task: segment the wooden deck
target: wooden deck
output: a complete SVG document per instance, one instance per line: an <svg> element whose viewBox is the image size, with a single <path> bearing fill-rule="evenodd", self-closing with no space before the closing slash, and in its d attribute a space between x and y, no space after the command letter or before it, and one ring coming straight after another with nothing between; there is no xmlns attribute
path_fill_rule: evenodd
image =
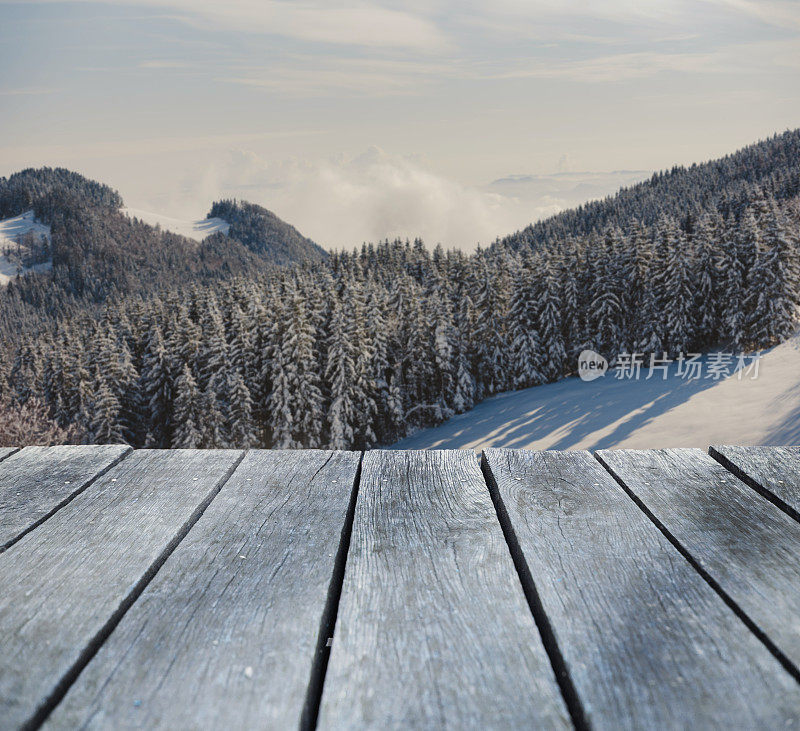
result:
<svg viewBox="0 0 800 731"><path fill-rule="evenodd" d="M0 449L0 729L33 728L63 729L446 728L800 728L800 448L715 447L708 450L537 452L489 449L479 459L471 451L154 451L104 446Z"/></svg>

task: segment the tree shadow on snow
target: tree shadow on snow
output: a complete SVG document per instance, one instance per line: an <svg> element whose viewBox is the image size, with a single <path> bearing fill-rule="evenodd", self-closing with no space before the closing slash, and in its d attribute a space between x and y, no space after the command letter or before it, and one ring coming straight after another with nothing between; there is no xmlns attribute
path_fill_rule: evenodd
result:
<svg viewBox="0 0 800 731"><path fill-rule="evenodd" d="M480 403L470 412L454 417L440 426L422 431L391 446L395 449L453 449L469 447L477 443L485 446L523 448L542 440L538 448L561 450L578 448L599 449L614 447L644 425L687 401L693 396L715 385L720 381L705 378L688 380L678 377L674 365L665 381L660 372L647 379L647 370L643 369L639 380L617 379L612 371L596 381L584 382L573 376L556 383L502 394ZM800 426L787 420L787 432L794 427L796 442L800 434ZM603 431L593 443L580 444L594 433ZM703 376L708 372L703 358Z"/></svg>

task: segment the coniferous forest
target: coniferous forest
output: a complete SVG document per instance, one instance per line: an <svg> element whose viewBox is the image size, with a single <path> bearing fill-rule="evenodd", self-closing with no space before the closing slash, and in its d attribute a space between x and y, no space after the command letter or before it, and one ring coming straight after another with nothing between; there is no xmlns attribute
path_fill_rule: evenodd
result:
<svg viewBox="0 0 800 731"><path fill-rule="evenodd" d="M388 443L468 409L491 394L551 382L574 373L578 353L590 347L613 361L621 353L667 356L719 347L735 351L759 349L778 343L795 329L800 295L800 130L752 146L721 161L670 171L608 199L557 216L469 255L457 250L427 249L421 241L389 241L327 256L297 256L247 269L248 257L263 254L258 232L273 225L264 208L228 201L216 204L210 215L229 215L241 266L217 268L202 278L152 276L147 287L129 280L121 290L97 274L88 297L73 288L71 308L49 311L44 291L57 285L43 274L9 287L0 300L5 346L0 352L0 401L9 410L39 409L51 420L50 428L74 441L156 447L311 447L362 448ZM91 187L100 200L90 208L96 238L104 220L96 211L120 205ZM23 198L10 212L35 204L22 184L13 193ZM312 248L313 242L292 235L284 246ZM224 253L226 237L217 234L213 246ZM51 202L58 189L47 189L53 212L65 207Z"/></svg>

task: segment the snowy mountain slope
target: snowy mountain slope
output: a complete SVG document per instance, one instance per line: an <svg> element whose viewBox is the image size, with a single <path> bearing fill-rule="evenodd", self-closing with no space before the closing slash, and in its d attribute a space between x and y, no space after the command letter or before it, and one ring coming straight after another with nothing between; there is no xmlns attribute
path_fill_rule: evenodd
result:
<svg viewBox="0 0 800 731"><path fill-rule="evenodd" d="M220 218L189 220L175 218L152 212L127 207L120 209L122 213L132 218L136 218L151 226L158 226L163 230L171 232L199 242L211 235L218 232L227 234L230 226L227 222Z"/></svg>
<svg viewBox="0 0 800 731"><path fill-rule="evenodd" d="M4 252L8 249L16 251L19 241L29 234L39 239L43 238L50 239L50 227L37 221L32 210L29 210L20 215L0 221L0 286L7 284L18 272L22 274L40 271L45 271L51 268L52 262L42 262L21 269L15 253L8 255ZM22 254L26 253L23 248Z"/></svg>
<svg viewBox="0 0 800 731"><path fill-rule="evenodd" d="M772 445L800 444L800 334L763 354L756 379L751 379L752 373L732 375L718 382L708 379L688 381L678 377L674 365L666 382L657 374L649 380L624 380L615 379L612 371L596 381L584 382L574 376L555 383L502 394L482 402L471 411L457 416L438 426L421 431L392 445L395 449L468 448L504 447L535 449L561 449L706 447L713 444ZM707 373L708 358L702 373Z"/></svg>

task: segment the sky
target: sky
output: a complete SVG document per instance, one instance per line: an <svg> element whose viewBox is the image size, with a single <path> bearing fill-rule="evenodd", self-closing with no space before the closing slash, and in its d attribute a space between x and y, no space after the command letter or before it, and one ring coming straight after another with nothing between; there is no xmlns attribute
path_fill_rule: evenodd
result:
<svg viewBox="0 0 800 731"><path fill-rule="evenodd" d="M393 0L172 0L0 2L0 176L31 166L62 165L117 187L129 206L181 217L203 217L215 198L236 196L266 206L326 247L350 247L366 240L422 236L427 243L471 249L541 217L646 177L654 170L720 157L754 141L800 125L800 0Z"/></svg>

